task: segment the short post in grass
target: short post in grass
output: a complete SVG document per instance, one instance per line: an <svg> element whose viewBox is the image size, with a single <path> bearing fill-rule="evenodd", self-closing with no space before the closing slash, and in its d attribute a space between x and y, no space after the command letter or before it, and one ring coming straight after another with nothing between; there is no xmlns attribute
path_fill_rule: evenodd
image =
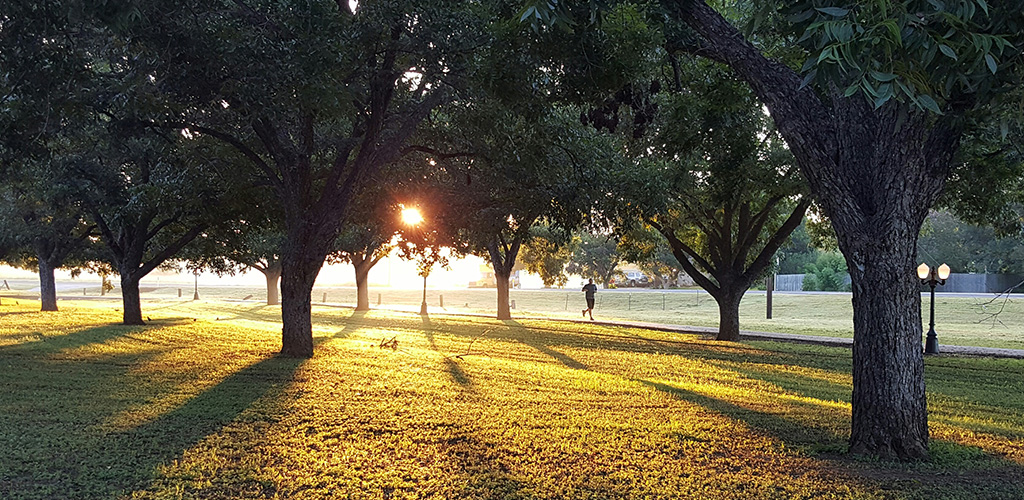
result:
<svg viewBox="0 0 1024 500"><path fill-rule="evenodd" d="M631 293L629 293L628 296L628 303L627 310L631 311Z"/></svg>
<svg viewBox="0 0 1024 500"><path fill-rule="evenodd" d="M381 295L382 294L378 293L378 297L377 304L379 307L382 303L382 300Z"/></svg>
<svg viewBox="0 0 1024 500"><path fill-rule="evenodd" d="M200 298L198 292L198 271L197 269L194 273L195 282L194 295L193 300L199 300Z"/></svg>
<svg viewBox="0 0 1024 500"><path fill-rule="evenodd" d="M439 294L439 307L444 308L444 303L443 294Z"/></svg>
<svg viewBox="0 0 1024 500"><path fill-rule="evenodd" d="M775 282L775 278L774 274L767 277L766 280L766 319L772 319L772 299L774 288Z"/></svg>
<svg viewBox="0 0 1024 500"><path fill-rule="evenodd" d="M927 284L930 288L930 304L929 327L926 338L925 354L938 354L939 352L937 337L934 327L935 323L934 317L935 303L935 289L937 285L943 285L951 272L949 266L944 263L935 269L930 269L927 264L923 263L917 268L917 274L920 279L922 284Z"/></svg>

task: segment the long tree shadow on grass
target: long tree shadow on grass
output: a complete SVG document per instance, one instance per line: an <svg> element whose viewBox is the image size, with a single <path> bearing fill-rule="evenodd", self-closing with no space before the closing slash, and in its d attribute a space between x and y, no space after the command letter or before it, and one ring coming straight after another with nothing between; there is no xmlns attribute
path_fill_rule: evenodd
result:
<svg viewBox="0 0 1024 500"><path fill-rule="evenodd" d="M427 315L421 315L421 327L431 349L443 356L446 371L451 379L456 383L463 388L473 392L474 388L472 380L460 365L438 347L435 336L435 325Z"/></svg>
<svg viewBox="0 0 1024 500"><path fill-rule="evenodd" d="M270 357L239 370L177 408L148 423L122 433L109 435L118 448L132 450L130 464L138 473L128 480L108 476L103 465L113 469L125 465L124 457L107 457L112 463L92 463L88 472L95 474L110 486L110 492L125 491L142 487L158 475L158 467L181 457L182 453L224 428L235 425L246 426L254 422L273 421L272 411L281 404L280 398L293 379L293 374L305 360L276 357Z"/></svg>
<svg viewBox="0 0 1024 500"><path fill-rule="evenodd" d="M211 352L208 360L171 365L170 383L164 377L140 379L134 370L181 346L152 344L141 338L135 343L87 353L83 358L68 352L92 344L99 344L147 329L110 324L0 349L0 361L13 371L0 398L0 498L115 498L148 485L158 476L159 468L181 457L184 452L226 426L241 425L239 415L251 421L272 418L266 415L275 404L303 360L267 358L239 370L177 407L138 426L112 431L103 431L109 419L147 407L195 378L187 371L207 369L222 352Z"/></svg>
<svg viewBox="0 0 1024 500"><path fill-rule="evenodd" d="M24 342L4 346L0 346L0 353L7 354L17 353L23 355L56 354L61 351L67 351L93 344L99 344L146 330L146 326L137 326L117 324L106 324L60 334L45 334L41 332L37 332Z"/></svg>
<svg viewBox="0 0 1024 500"><path fill-rule="evenodd" d="M755 431L779 439L787 444L800 446L828 444L834 445L842 443L842 437L826 429L821 429L773 414L737 405L727 401L666 384L645 380L636 380L642 384L667 394L676 399L692 403L737 421L742 422Z"/></svg>
<svg viewBox="0 0 1024 500"><path fill-rule="evenodd" d="M118 497L146 487L159 478L161 466L169 465L182 457L185 452L225 428L236 427L240 429L261 421L266 422L273 421L273 408L282 403L279 398L292 379L292 375L304 360L271 357L241 369L175 409L137 427L93 437L93 444L89 449L76 450L77 460L65 462L59 475L67 480L61 486L70 491L81 491L84 498Z"/></svg>
<svg viewBox="0 0 1024 500"><path fill-rule="evenodd" d="M354 333L364 328L366 325L364 321L367 313L367 311L352 311L351 315L345 319L345 323L343 327L333 334L332 338L348 338Z"/></svg>
<svg viewBox="0 0 1024 500"><path fill-rule="evenodd" d="M520 330L517 340L557 360L567 367L574 369L585 370L589 370L588 366L565 354L551 348L548 343L531 329L514 320L503 320L502 322L510 328L514 328Z"/></svg>

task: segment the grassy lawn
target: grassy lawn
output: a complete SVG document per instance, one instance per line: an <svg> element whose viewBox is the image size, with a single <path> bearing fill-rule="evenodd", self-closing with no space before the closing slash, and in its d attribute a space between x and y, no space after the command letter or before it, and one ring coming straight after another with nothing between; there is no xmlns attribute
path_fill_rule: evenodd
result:
<svg viewBox="0 0 1024 500"><path fill-rule="evenodd" d="M933 462L907 465L852 459L842 454L849 429L850 357L847 350L790 344L713 342L695 336L527 319L508 321L434 316L426 322L417 315L380 311L354 315L350 310L313 307L317 355L311 360L279 359L279 308L217 301L165 301L143 303L149 326L121 327L116 304L65 300L59 313L39 313L35 302L5 300L0 308L0 358L5 388L0 393L0 499L97 498L909 498L1024 498L1024 361L943 357L926 359ZM397 349L381 348L381 341L397 339Z"/></svg>

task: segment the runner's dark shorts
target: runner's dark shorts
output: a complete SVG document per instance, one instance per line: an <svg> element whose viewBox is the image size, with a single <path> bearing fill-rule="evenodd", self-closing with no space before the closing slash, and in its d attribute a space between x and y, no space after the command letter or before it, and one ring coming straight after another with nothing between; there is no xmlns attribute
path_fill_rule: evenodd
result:
<svg viewBox="0 0 1024 500"><path fill-rule="evenodd" d="M595 298L591 297L587 298L586 297L586 301L588 309L593 309L595 304Z"/></svg>

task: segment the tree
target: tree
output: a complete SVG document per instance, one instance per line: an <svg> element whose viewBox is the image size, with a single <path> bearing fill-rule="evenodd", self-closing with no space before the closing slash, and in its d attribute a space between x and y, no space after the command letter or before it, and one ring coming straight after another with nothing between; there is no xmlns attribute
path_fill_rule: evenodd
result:
<svg viewBox="0 0 1024 500"><path fill-rule="evenodd" d="M93 72L85 70L90 59L88 37L78 36L67 18L66 5L22 3L6 5L0 16L0 84L0 195L4 205L0 210L0 232L7 241L0 244L7 249L0 257L19 267L39 269L42 311L57 311L54 269L68 267L76 274L85 263L79 254L89 243L93 227L84 220L81 207L72 195L73 191L66 165L77 151L93 140L83 131L94 117L90 104L97 87Z"/></svg>
<svg viewBox="0 0 1024 500"><path fill-rule="evenodd" d="M613 158L606 138L580 125L577 110L545 105L543 98L520 102L510 105L482 96L446 109L445 129L436 131L445 137L453 151L464 151L472 154L439 158L438 167L431 171L443 192L442 199L446 213L444 220L455 239L453 246L489 260L495 271L498 319L509 319L511 315L509 300L510 277L522 247L532 236L531 230L540 223L567 232L581 225L593 206L593 195L589 185L603 170L607 171Z"/></svg>
<svg viewBox="0 0 1024 500"><path fill-rule="evenodd" d="M642 222L659 231L681 266L719 304L720 318L718 340L739 340L739 304L747 289L770 268L774 255L802 219L811 199L803 194L807 189L784 143L749 90L720 67L701 62L684 69L693 75L660 99L659 115L651 125L652 136L634 149L642 152L636 180L623 189L626 218L632 210ZM629 228L632 221L627 218L623 224Z"/></svg>
<svg viewBox="0 0 1024 500"><path fill-rule="evenodd" d="M776 255L779 265L777 270L778 274L796 274L804 272L805 265L815 262L821 251L812 244L811 237L809 236L805 217L804 221L794 230L786 244L781 247Z"/></svg>
<svg viewBox="0 0 1024 500"><path fill-rule="evenodd" d="M123 323L131 325L144 325L141 309L139 282L143 277L166 263L210 226L232 218L217 210L229 208L229 200L242 198L236 193L229 195L226 190L233 186L212 173L211 169L218 163L218 159L202 157L183 137L171 138L155 136L137 130L108 136L107 147L86 153L76 163L76 178L82 183L79 196L91 219L97 226L108 251L108 259L119 275L123 302Z"/></svg>
<svg viewBox="0 0 1024 500"><path fill-rule="evenodd" d="M805 275L801 290L845 291L849 291L849 287L844 283L848 270L845 262L840 254L833 252L821 252L815 262L807 264L804 269Z"/></svg>
<svg viewBox="0 0 1024 500"><path fill-rule="evenodd" d="M566 272L580 275L585 279L593 279L606 288L611 284L614 277L618 272L617 267L622 261L622 255L618 252L616 239L611 235L601 236L585 232L580 234L579 244L574 252L571 260L566 268Z"/></svg>
<svg viewBox="0 0 1024 500"><path fill-rule="evenodd" d="M559 286L564 287L568 281L568 277L565 272L566 267L572 257L579 239L569 234L564 234L546 225L535 225L531 231L531 235L523 244L520 259L527 271L540 276L545 287Z"/></svg>
<svg viewBox="0 0 1024 500"><path fill-rule="evenodd" d="M282 250L282 355L309 358L313 353L310 308L312 285L343 227L354 197L377 170L399 157L408 138L435 107L449 99L451 84L461 81L467 72L466 58L488 41L481 27L492 6L454 2L360 2L353 12L344 2L320 1L295 3L267 2L155 2L143 4L145 23L133 26L126 33L133 47L155 63L150 73L162 76L151 85L161 98L174 102L173 112L151 114L146 120L154 126L180 129L231 145L247 158L255 179L271 187L284 211L285 245Z"/></svg>
<svg viewBox="0 0 1024 500"><path fill-rule="evenodd" d="M444 212L435 205L431 205L423 200L437 200L441 198L421 192L418 201L413 201L405 208L417 211L420 220L407 220L401 231L397 247L403 258L416 261L418 273L424 281L420 315L427 316L427 279L435 266L440 266L447 269L453 252L452 245L456 241L454 235L449 232L450 227L443 222ZM431 187L424 187L429 193Z"/></svg>
<svg viewBox="0 0 1024 500"><path fill-rule="evenodd" d="M926 220L918 244L918 261L935 264L946 263L956 272L971 273L991 273L1024 274L1024 239L1020 233L1000 237L995 229L966 223L947 211L932 211Z"/></svg>
<svg viewBox="0 0 1024 500"><path fill-rule="evenodd" d="M357 289L357 300L356 311L369 311L369 302L368 277L370 270L394 249L393 239L400 230L400 205L394 201L396 196L388 186L394 186L386 172L382 172L374 186L363 191L347 216L347 221L336 242L337 250L329 256L329 262L348 262L353 265ZM398 168L400 162L390 167Z"/></svg>
<svg viewBox="0 0 1024 500"><path fill-rule="evenodd" d="M254 269L264 275L266 283L267 305L276 305L280 304L279 285L282 272L281 255L285 237L280 225L280 210L275 204L265 200L246 206L244 215L236 220L229 220L217 226L208 228L178 254L179 258L189 262L188 268L198 271L206 268L220 275L233 275L239 271ZM252 198L262 199L257 192Z"/></svg>
<svg viewBox="0 0 1024 500"><path fill-rule="evenodd" d="M88 239L94 235L95 226L88 223L80 206L73 198L65 176L57 166L36 165L31 171L24 164L18 173L10 172L4 185L0 186L0 232L6 236L8 249L0 260L16 267L38 270L40 284L41 311L58 311L54 270L62 268L71 268L73 275L77 275L85 263L84 249L92 242Z"/></svg>
<svg viewBox="0 0 1024 500"><path fill-rule="evenodd" d="M1024 14L1016 2L990 3L980 0L950 3L916 0L895 3L858 0L839 6L829 0L806 0L786 3L785 15L774 15L781 2L739 3L734 10L716 9L702 1L664 1L669 18L680 21L690 30L689 42L674 49L724 63L746 82L771 114L818 202L830 219L851 272L854 316L853 419L850 452L911 461L928 457L928 432L921 343L920 295L914 273L916 240L924 218L942 190L966 131L1000 103L1006 89L1016 86L1024 66L1016 50L1024 40ZM790 34L784 41L798 43L804 52L773 54L778 37L760 36L766 27ZM745 34L722 13L753 20ZM568 17L535 1L527 7L544 10L551 19Z"/></svg>

